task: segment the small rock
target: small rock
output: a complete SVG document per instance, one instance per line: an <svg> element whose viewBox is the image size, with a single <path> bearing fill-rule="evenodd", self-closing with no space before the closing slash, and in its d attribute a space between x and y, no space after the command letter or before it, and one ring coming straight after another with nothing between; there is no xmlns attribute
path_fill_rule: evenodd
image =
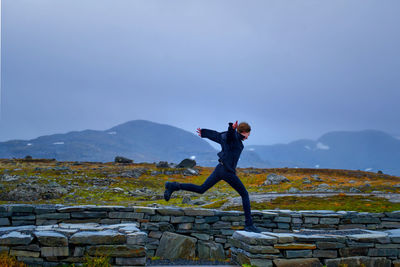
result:
<svg viewBox="0 0 400 267"><path fill-rule="evenodd" d="M185 176L189 176L198 175L199 173L199 171L195 169L188 168L184 170L182 174Z"/></svg>
<svg viewBox="0 0 400 267"><path fill-rule="evenodd" d="M184 196L182 200L182 204L186 204L190 203L191 199L189 196Z"/></svg>
<svg viewBox="0 0 400 267"><path fill-rule="evenodd" d="M290 193L298 193L301 191L299 189L295 187L291 187L288 191Z"/></svg>
<svg viewBox="0 0 400 267"><path fill-rule="evenodd" d="M153 176L155 176L161 174L163 173L160 171L151 171L150 175Z"/></svg>
<svg viewBox="0 0 400 267"><path fill-rule="evenodd" d="M190 201L189 204L194 205L203 205L207 203L207 201L206 201L202 198L198 198L200 199L192 200Z"/></svg>
<svg viewBox="0 0 400 267"><path fill-rule="evenodd" d="M0 177L2 181L10 182L11 181L15 181L21 178L17 175L14 175L4 174Z"/></svg>
<svg viewBox="0 0 400 267"><path fill-rule="evenodd" d="M123 189L119 187L114 187L116 188L112 188L112 191L116 193L124 192L124 189Z"/></svg>
<svg viewBox="0 0 400 267"><path fill-rule="evenodd" d="M129 170L121 173L120 176L120 177L131 178L138 178L148 170L147 168L134 168L136 169Z"/></svg>
<svg viewBox="0 0 400 267"><path fill-rule="evenodd" d="M351 187L349 191L349 192L354 193L360 193L362 192L358 189L353 187Z"/></svg>
<svg viewBox="0 0 400 267"><path fill-rule="evenodd" d="M320 181L318 182L323 181L319 176L320 175L311 175L311 178L315 180L316 181Z"/></svg>

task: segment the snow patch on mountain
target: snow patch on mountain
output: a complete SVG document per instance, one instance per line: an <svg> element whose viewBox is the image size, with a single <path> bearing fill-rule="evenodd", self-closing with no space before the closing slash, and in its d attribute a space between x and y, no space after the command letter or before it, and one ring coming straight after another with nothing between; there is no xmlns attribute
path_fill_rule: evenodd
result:
<svg viewBox="0 0 400 267"><path fill-rule="evenodd" d="M52 144L57 145L61 145L65 143L62 141L60 142L55 142Z"/></svg>
<svg viewBox="0 0 400 267"><path fill-rule="evenodd" d="M319 141L316 145L316 149L327 150L331 149L330 148L329 146L324 144L320 142Z"/></svg>

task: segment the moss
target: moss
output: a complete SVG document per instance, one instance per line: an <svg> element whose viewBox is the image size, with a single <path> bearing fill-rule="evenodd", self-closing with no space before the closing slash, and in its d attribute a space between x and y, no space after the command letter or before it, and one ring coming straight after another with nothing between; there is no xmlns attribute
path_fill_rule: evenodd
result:
<svg viewBox="0 0 400 267"><path fill-rule="evenodd" d="M336 211L343 210L348 211L371 212L389 212L397 210L400 210L400 203L392 203L385 199L372 196L350 196L343 194L327 197L301 197L293 196L279 197L269 202L252 202L251 205L253 210L279 209L302 210L332 210ZM242 206L232 206L225 209L227 210L242 210Z"/></svg>
<svg viewBox="0 0 400 267"><path fill-rule="evenodd" d="M214 209L219 208L225 204L228 200L229 199L221 199L207 205L201 206L204 208Z"/></svg>

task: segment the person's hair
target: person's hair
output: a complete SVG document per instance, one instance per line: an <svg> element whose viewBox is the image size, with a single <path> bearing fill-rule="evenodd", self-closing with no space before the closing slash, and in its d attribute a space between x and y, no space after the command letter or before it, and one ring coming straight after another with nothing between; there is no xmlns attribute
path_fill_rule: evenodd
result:
<svg viewBox="0 0 400 267"><path fill-rule="evenodd" d="M246 133L251 131L251 128L249 124L245 122L241 122L238 126L237 129L239 133L241 133L246 132Z"/></svg>

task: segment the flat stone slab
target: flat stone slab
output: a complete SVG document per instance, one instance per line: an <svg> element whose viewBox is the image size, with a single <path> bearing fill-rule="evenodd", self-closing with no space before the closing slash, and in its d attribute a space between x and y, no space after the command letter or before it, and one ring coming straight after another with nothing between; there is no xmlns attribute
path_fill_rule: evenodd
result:
<svg viewBox="0 0 400 267"><path fill-rule="evenodd" d="M293 234L289 233L282 233L266 232L262 232L262 234L263 234L275 237L278 239L278 243L287 243L292 242L294 241L294 237Z"/></svg>
<svg viewBox="0 0 400 267"><path fill-rule="evenodd" d="M299 250L312 249L310 250L316 249L316 245L315 244L297 243L288 243L286 244L276 244L275 243L274 248L278 249L291 250Z"/></svg>
<svg viewBox="0 0 400 267"><path fill-rule="evenodd" d="M276 267L292 267L296 266L303 267L321 267L322 265L318 259L316 258L303 258L299 259L277 259L273 260L274 263Z"/></svg>
<svg viewBox="0 0 400 267"><path fill-rule="evenodd" d="M253 245L267 245L276 244L278 240L278 238L260 233L256 233L244 231L236 231L232 236L232 238L237 239L245 243Z"/></svg>
<svg viewBox="0 0 400 267"><path fill-rule="evenodd" d="M33 236L30 234L25 234L20 232L14 231L13 231L6 234L1 235L0 238L0 245L27 245L33 240Z"/></svg>
<svg viewBox="0 0 400 267"><path fill-rule="evenodd" d="M101 231L85 231L76 233L70 237L70 243L78 245L83 244L91 244L89 245L98 244L122 244L126 243L126 235L125 235L114 230L105 230Z"/></svg>
<svg viewBox="0 0 400 267"><path fill-rule="evenodd" d="M68 240L66 236L62 234L57 232L47 231L35 231L34 234L38 239L39 243L44 246L55 247L63 247L68 246Z"/></svg>

